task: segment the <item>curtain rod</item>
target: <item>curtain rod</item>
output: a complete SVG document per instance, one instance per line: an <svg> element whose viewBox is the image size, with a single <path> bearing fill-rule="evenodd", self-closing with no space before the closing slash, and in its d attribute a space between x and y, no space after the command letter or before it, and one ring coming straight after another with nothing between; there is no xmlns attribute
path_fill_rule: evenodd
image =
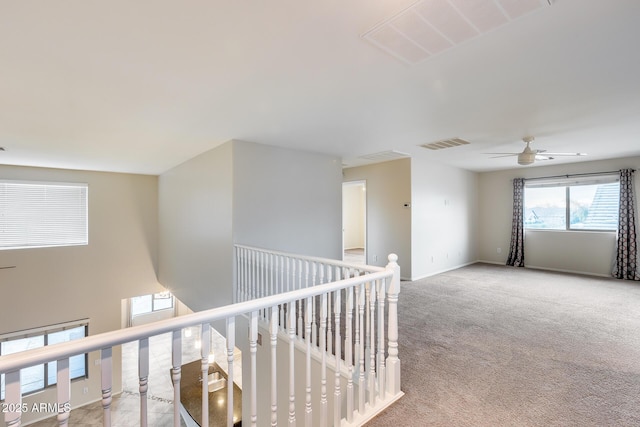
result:
<svg viewBox="0 0 640 427"><path fill-rule="evenodd" d="M617 174L620 173L620 169L616 171L598 172L587 173L569 174L543 177L527 178L523 179L526 181L530 181L543 179L560 178L580 177L582 176L605 175ZM635 172L635 168L631 170Z"/></svg>

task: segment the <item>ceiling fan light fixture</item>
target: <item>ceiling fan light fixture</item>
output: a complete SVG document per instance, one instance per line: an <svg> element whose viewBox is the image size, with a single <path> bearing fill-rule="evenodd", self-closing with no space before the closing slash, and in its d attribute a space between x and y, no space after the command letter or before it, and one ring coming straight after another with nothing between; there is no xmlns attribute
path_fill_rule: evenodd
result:
<svg viewBox="0 0 640 427"><path fill-rule="evenodd" d="M518 155L518 164L523 165L529 165L534 163L536 156L537 152L523 152Z"/></svg>

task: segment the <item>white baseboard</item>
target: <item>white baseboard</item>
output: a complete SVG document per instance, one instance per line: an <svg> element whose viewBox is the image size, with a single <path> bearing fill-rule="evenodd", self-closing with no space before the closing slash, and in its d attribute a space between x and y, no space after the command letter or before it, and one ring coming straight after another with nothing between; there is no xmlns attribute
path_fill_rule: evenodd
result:
<svg viewBox="0 0 640 427"><path fill-rule="evenodd" d="M611 278L612 276L607 274L603 274L590 272L581 271L565 269L559 269L540 266L528 265L526 264L524 268L540 270L545 271L557 272L575 274L591 276L607 278ZM475 261L479 263L484 263L498 265L506 265L505 263L501 262L482 260Z"/></svg>
<svg viewBox="0 0 640 427"><path fill-rule="evenodd" d="M580 271L571 270L563 269L559 269L529 265L525 265L525 268L541 270L556 272L576 274L583 275L599 277L606 278L612 278L611 275Z"/></svg>
<svg viewBox="0 0 640 427"><path fill-rule="evenodd" d="M440 270L428 273L428 274L420 276L414 277L412 277L409 279L402 278L402 280L407 280L414 281L419 280L439 274L454 270L460 268L477 263L479 261L473 261L469 262L453 266Z"/></svg>

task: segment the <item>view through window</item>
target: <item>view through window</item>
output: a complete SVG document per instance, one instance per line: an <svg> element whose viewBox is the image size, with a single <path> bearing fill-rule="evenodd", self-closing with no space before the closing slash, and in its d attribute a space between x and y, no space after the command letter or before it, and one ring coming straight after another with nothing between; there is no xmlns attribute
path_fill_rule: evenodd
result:
<svg viewBox="0 0 640 427"><path fill-rule="evenodd" d="M0 355L6 355L54 344L82 338L88 335L88 322L75 323L28 331L22 331L18 334L9 334L4 337L0 337ZM26 368L21 370L21 389L23 394L35 392L57 383L57 361ZM87 354L73 356L69 359L70 379L86 378L87 368ZM3 373L0 377L0 400L4 400L5 386L5 377Z"/></svg>
<svg viewBox="0 0 640 427"><path fill-rule="evenodd" d="M174 304L173 301L174 299L171 293L167 292L161 292L163 293L158 293L140 296L131 298L131 313L132 317L157 311L173 308Z"/></svg>
<svg viewBox="0 0 640 427"><path fill-rule="evenodd" d="M590 177L589 179L575 180L564 180L552 182L544 181L538 182L534 181L525 184L524 204L524 224L526 229L559 230L610 231L616 231L618 222L619 198L619 183L613 177L603 177L597 178Z"/></svg>

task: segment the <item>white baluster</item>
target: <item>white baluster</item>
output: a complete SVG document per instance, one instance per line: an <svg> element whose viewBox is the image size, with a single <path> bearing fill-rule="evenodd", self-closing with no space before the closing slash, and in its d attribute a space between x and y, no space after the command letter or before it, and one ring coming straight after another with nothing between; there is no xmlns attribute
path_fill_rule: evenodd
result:
<svg viewBox="0 0 640 427"><path fill-rule="evenodd" d="M278 318L278 306L271 307L270 335L271 353L271 426L277 426L277 348Z"/></svg>
<svg viewBox="0 0 640 427"><path fill-rule="evenodd" d="M298 286L296 289L308 288L310 283L312 287L314 283L314 278L309 275L314 273L311 272L310 262L306 260L300 260L300 276L298 280ZM304 282L302 279L302 274L303 264L304 266ZM314 267L315 269L315 264L311 263Z"/></svg>
<svg viewBox="0 0 640 427"><path fill-rule="evenodd" d="M291 258L287 256L286 261L286 265L287 285L287 291L291 291L294 290L294 283L293 285L294 274L292 270L291 262Z"/></svg>
<svg viewBox="0 0 640 427"><path fill-rule="evenodd" d="M257 289L258 287L258 298L261 298L265 296L263 290L263 270L264 272L263 263L263 252L258 250L257 276L258 284ZM263 317L264 313L263 314L263 309L260 309L258 313L259 317Z"/></svg>
<svg viewBox="0 0 640 427"><path fill-rule="evenodd" d="M297 282L297 259L291 259L291 291L298 289ZM291 308L292 304L288 302L286 306L287 308L287 316L288 316L284 330L288 334L289 329L291 320L291 316L294 316L293 320L295 324L295 313L292 312Z"/></svg>
<svg viewBox="0 0 640 427"><path fill-rule="evenodd" d="M202 380L201 387L202 389L201 404L202 419L201 426L209 426L209 415L208 382L209 361L210 345L211 340L210 323L205 323L201 325L201 376Z"/></svg>
<svg viewBox="0 0 640 427"><path fill-rule="evenodd" d="M364 332L365 324L364 320L365 310L365 301L366 295L365 288L365 284L359 284L358 301L358 313L360 329L362 330L360 339L358 352L359 358L358 366L359 370L359 413L364 415L365 405L365 358L364 343L365 339Z"/></svg>
<svg viewBox="0 0 640 427"><path fill-rule="evenodd" d="M355 316L354 347L354 369L355 375L359 375L360 369L360 354L361 332L361 326L359 312L359 304L361 297L361 292L362 286L357 284L354 288L355 295L355 299L354 304Z"/></svg>
<svg viewBox="0 0 640 427"><path fill-rule="evenodd" d="M276 260L275 255L271 254L269 256L269 295L274 295L276 294L275 283L275 279L276 269L275 264Z"/></svg>
<svg viewBox="0 0 640 427"><path fill-rule="evenodd" d="M258 254L255 250L251 250L251 285L252 299L258 299L258 267L257 258Z"/></svg>
<svg viewBox="0 0 640 427"><path fill-rule="evenodd" d="M385 288L386 284L384 280L377 280L378 304L378 318L377 322L378 326L378 355L377 360L378 366L377 370L378 384L378 392L380 397L384 399L386 391L385 378L386 378L385 365L385 343L384 338L385 318L385 299L386 295Z"/></svg>
<svg viewBox="0 0 640 427"><path fill-rule="evenodd" d="M241 250L242 257L241 272L242 282L241 280L242 286L242 290L243 292L241 301L245 301L249 299L248 292L248 281L247 274L248 270L247 249L243 248Z"/></svg>
<svg viewBox="0 0 640 427"><path fill-rule="evenodd" d="M241 301L241 296L240 298L242 286L241 269L241 248L236 247L234 252L236 263L236 281L237 285L235 297L237 302Z"/></svg>
<svg viewBox="0 0 640 427"><path fill-rule="evenodd" d="M250 321L249 341L251 368L251 394L250 398L251 406L251 426L257 426L257 348L258 326L257 320L258 312L251 312Z"/></svg>
<svg viewBox="0 0 640 427"><path fill-rule="evenodd" d="M311 344L313 344L313 336L315 309L315 297L312 301L311 307L307 306L306 309L310 311L311 319L312 325L311 323L311 328L308 334L305 331L305 340L310 341ZM304 268L305 272L304 275L305 279L305 283L304 287L307 288L309 287L310 274L310 270L309 261L304 260Z"/></svg>
<svg viewBox="0 0 640 427"><path fill-rule="evenodd" d="M334 399L334 426L340 425L341 415L341 387L340 380L341 376L340 372L341 352L340 316L341 314L341 290L336 290L334 293L334 311L335 333L335 376Z"/></svg>
<svg viewBox="0 0 640 427"><path fill-rule="evenodd" d="M297 301L296 303L298 306L297 330L298 331L303 331L304 326L303 323L302 305L302 301ZM300 286L302 286L303 263L303 262L304 261L300 260L299 261L299 271L300 279L299 277Z"/></svg>
<svg viewBox="0 0 640 427"><path fill-rule="evenodd" d="M247 264L248 272L248 283L249 299L252 300L255 298L255 279L254 257L254 253L251 249L248 253L248 260Z"/></svg>
<svg viewBox="0 0 640 427"><path fill-rule="evenodd" d="M234 361L235 339L235 317L231 317L227 319L226 330L226 339L227 361L228 366L227 373L227 426L232 427L234 423Z"/></svg>
<svg viewBox="0 0 640 427"><path fill-rule="evenodd" d="M180 404L181 406L180 393L181 367L182 363L182 330L177 330L172 332L172 364L171 375L174 391L174 403L173 407L174 411L174 427L180 427Z"/></svg>
<svg viewBox="0 0 640 427"><path fill-rule="evenodd" d="M251 300L251 253L249 249L244 249L244 272L245 300Z"/></svg>
<svg viewBox="0 0 640 427"><path fill-rule="evenodd" d="M7 427L21 427L22 399L22 395L20 381L20 370L9 372L5 373L5 399L4 403L7 409L5 412L3 409L5 422Z"/></svg>
<svg viewBox="0 0 640 427"><path fill-rule="evenodd" d="M312 427L313 421L312 415L311 380L311 336L310 338L311 330L311 306L314 300L314 299L310 297L306 299L305 308L305 330L306 352L306 390L305 409L305 425L308 427Z"/></svg>
<svg viewBox="0 0 640 427"><path fill-rule="evenodd" d="M58 426L67 426L68 424L70 413L70 382L69 359L65 358L57 361L57 386L56 384L57 391L58 413L57 418Z"/></svg>
<svg viewBox="0 0 640 427"><path fill-rule="evenodd" d="M371 305L370 301L371 289L372 284L368 281L365 285L365 324L363 324L363 335L365 346L365 369L368 373L371 369L370 362L370 351L371 353L370 338L371 330L372 326L370 320Z"/></svg>
<svg viewBox="0 0 640 427"><path fill-rule="evenodd" d="M283 293L284 293L283 267L282 263L284 258L280 255L276 257L276 285L278 290L278 294Z"/></svg>
<svg viewBox="0 0 640 427"><path fill-rule="evenodd" d="M102 395L103 417L103 427L111 427L111 413L110 408L112 401L112 348L110 347L101 350L101 385Z"/></svg>
<svg viewBox="0 0 640 427"><path fill-rule="evenodd" d="M295 334L296 322L295 324L296 316L296 304L294 300L293 302L288 303L288 306L292 311L288 327L289 337L289 406L288 423L289 427L295 427L296 423L295 406Z"/></svg>
<svg viewBox="0 0 640 427"><path fill-rule="evenodd" d="M352 340L353 308L354 304L353 297L353 287L350 287L345 290L346 296L346 308L345 343L345 361L347 364L348 369L347 386L347 421L351 423L353 421L354 401L353 376L354 375L353 366L353 344Z"/></svg>
<svg viewBox="0 0 640 427"><path fill-rule="evenodd" d="M320 329L320 337L321 363L321 403L320 426L323 427L327 426L328 418L327 388L326 383L327 383L326 374L326 335L327 313L327 293L321 295Z"/></svg>
<svg viewBox="0 0 640 427"><path fill-rule="evenodd" d="M149 365L149 338L139 339L138 364L140 402L140 426L147 426L148 422L148 406L147 395L148 387Z"/></svg>
<svg viewBox="0 0 640 427"><path fill-rule="evenodd" d="M280 285L280 292L283 293L287 290L285 286L286 282L285 262L285 258L281 256L279 264L280 277L278 281L279 281ZM279 317L280 315L279 324L280 328L284 327L285 323L285 312L284 305L281 304L279 307Z"/></svg>
<svg viewBox="0 0 640 427"><path fill-rule="evenodd" d="M318 342L316 318L316 306L315 302L312 306L312 336L311 334L312 341L312 345L318 346ZM316 281L316 264L312 262L311 265L311 287L316 285L315 279ZM307 277L309 273L307 269ZM307 285L308 287L308 282Z"/></svg>
<svg viewBox="0 0 640 427"><path fill-rule="evenodd" d="M394 254L390 254L388 258L389 262L386 268L393 270L393 275L389 286L388 293L388 356L386 366L387 381L386 382L388 392L392 395L397 395L400 391L400 361L398 357L398 320L397 307L398 297L400 290L400 268L397 263L398 256Z"/></svg>
<svg viewBox="0 0 640 427"><path fill-rule="evenodd" d="M328 352L328 354L333 354L333 345L332 322L332 300L329 296L328 301L328 318L329 316L327 327L327 348L322 350ZM325 282L324 270L325 270L325 265L321 265L321 284L331 282L331 270L330 266L326 266L328 269Z"/></svg>
<svg viewBox="0 0 640 427"><path fill-rule="evenodd" d="M369 402L371 406L374 406L376 402L376 389L375 376L376 374L375 369L376 365L375 360L376 356L375 343L375 311L376 292L375 283L371 282L369 288L370 289L369 312L370 318L368 326L370 351L369 355L370 359L368 369Z"/></svg>

